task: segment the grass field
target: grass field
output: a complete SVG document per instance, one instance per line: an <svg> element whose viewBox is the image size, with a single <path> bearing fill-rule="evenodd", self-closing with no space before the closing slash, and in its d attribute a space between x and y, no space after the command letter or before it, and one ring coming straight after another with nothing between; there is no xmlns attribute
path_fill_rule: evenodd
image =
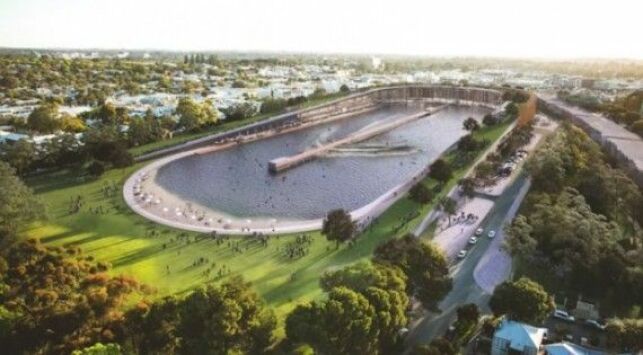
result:
<svg viewBox="0 0 643 355"><path fill-rule="evenodd" d="M211 281L215 282L235 274L242 274L280 315L284 315L298 302L322 296L318 283L320 273L331 268L336 268L370 257L375 247L384 240L410 232L436 202L420 206L404 196L381 216L378 223L362 234L352 246L344 245L338 249L317 232L312 233L313 239L308 255L297 259L288 259L283 252L284 246L294 240L295 235L272 237L266 248L246 237L231 238L233 243L239 242L242 252L236 252L225 243L218 244L210 238L196 233L187 233L153 223L132 212L123 201L121 188L126 178L143 164L139 164L123 170L111 170L97 180L82 181L71 172L59 172L29 179L29 183L48 206L49 219L30 228L26 234L51 245L76 245L99 260L111 262L113 274L127 274L157 289L156 293L147 297L156 298L172 294L180 294ZM507 127L507 123L475 132L476 136L496 140ZM81 195L85 202L79 213L69 214L70 199ZM208 278L203 272L209 268L218 269L224 265L232 272L221 277L214 271ZM466 171L466 167L456 171L453 178L441 192L446 193ZM102 191L103 186L116 185L115 193L106 196ZM104 213L96 215L90 211L101 207ZM200 258L209 259L206 263L194 266ZM411 214L418 214L406 223L401 222ZM158 236L150 236L151 229L160 232ZM426 179L424 183L434 185L434 181Z"/></svg>

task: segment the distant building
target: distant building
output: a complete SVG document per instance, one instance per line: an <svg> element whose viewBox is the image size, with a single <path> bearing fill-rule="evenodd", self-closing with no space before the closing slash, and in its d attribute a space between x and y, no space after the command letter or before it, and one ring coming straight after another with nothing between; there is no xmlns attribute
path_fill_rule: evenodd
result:
<svg viewBox="0 0 643 355"><path fill-rule="evenodd" d="M10 143L8 144L14 143L20 140L29 138L29 136L25 134L16 133L14 132L0 131L0 143Z"/></svg>
<svg viewBox="0 0 643 355"><path fill-rule="evenodd" d="M493 337L491 349L491 355L519 354L528 355L537 355L541 349L541 345L547 333L547 329L535 327L523 323L507 320L503 320L501 324L495 332Z"/></svg>
<svg viewBox="0 0 643 355"><path fill-rule="evenodd" d="M576 318L581 319L589 319L594 320L599 319L599 314L598 309L595 304L590 302L579 299L577 302L576 307L573 313Z"/></svg>

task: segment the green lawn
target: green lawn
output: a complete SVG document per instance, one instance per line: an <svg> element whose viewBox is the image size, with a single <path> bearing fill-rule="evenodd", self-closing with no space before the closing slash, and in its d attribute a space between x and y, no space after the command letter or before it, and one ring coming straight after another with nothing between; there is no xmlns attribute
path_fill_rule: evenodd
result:
<svg viewBox="0 0 643 355"><path fill-rule="evenodd" d="M224 264L233 272L225 277L238 273L253 283L255 288L280 315L284 315L298 302L322 296L318 283L320 273L330 268L336 268L370 257L375 247L386 239L404 234L412 230L434 204L421 206L404 197L397 202L380 217L378 223L360 236L353 246L344 245L338 249L317 232L313 233L313 242L307 255L299 259L290 260L277 250L293 240L295 236L272 237L267 248L260 246L247 237L238 237L231 240L241 243L243 252L236 253L225 243L218 245L210 238L204 238L196 233L187 233L188 238L178 239L183 232L155 224L135 214L126 206L121 194L122 185L127 177L145 163L141 163L123 170L111 170L97 180L81 181L66 171L29 179L28 183L48 205L49 219L29 229L26 234L31 237L38 237L48 245L76 245L97 259L110 262L113 266L113 274L128 274L157 289L157 293L147 297L155 298L173 294L181 294L207 282L221 279L215 272L209 277L204 276L204 270L211 266L216 270ZM492 139L498 137L508 125L504 124L490 129L483 129L475 134ZM81 195L85 202L79 213L70 215L68 209L70 198ZM100 189L107 184L115 184L119 189L114 196L105 196ZM454 177L442 191L447 192L464 173L466 168L457 170ZM89 211L101 205L106 213L97 216ZM192 264L200 258L206 258L210 261L197 267ZM159 231L161 236L149 237L147 232L152 229ZM406 223L401 222L416 211L421 213ZM435 184L428 179L424 183Z"/></svg>

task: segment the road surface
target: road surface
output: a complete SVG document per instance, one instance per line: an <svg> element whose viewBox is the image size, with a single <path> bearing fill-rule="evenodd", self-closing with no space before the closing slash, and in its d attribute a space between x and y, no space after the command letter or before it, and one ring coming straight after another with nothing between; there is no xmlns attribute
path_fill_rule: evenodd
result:
<svg viewBox="0 0 643 355"><path fill-rule="evenodd" d="M528 181L525 175L520 175L514 182L497 200L493 208L480 226L485 229L485 236L480 238L478 242L468 253L465 259L452 266L453 289L441 302L439 306L441 313L429 313L413 325L411 330L406 340L407 349L411 349L416 345L428 343L433 339L443 335L456 318L456 309L461 305L469 303L476 303L483 312L489 312L488 303L490 295L482 290L475 281L473 275L475 268L492 241L486 237L487 230L502 230L513 205L521 203L519 197L524 184Z"/></svg>

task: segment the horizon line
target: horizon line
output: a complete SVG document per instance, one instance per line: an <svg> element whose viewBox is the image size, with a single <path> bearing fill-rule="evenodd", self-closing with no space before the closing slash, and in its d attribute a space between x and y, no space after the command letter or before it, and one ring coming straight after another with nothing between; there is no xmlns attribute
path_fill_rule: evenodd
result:
<svg viewBox="0 0 643 355"><path fill-rule="evenodd" d="M575 57L548 57L526 56L508 56L488 55L466 54L429 54L407 53L354 52L312 51L282 50L252 49L180 49L141 47L70 47L65 46L59 47L54 46L50 47L44 46L6 46L0 45L0 50L34 50L57 51L101 51L105 52L112 51L155 52L166 52L186 54L193 53L220 53L251 54L294 55L310 55L347 56L378 57L410 57L420 59L446 59L450 58L469 59L523 60L538 61L548 61L552 62L559 61L581 60L586 61L631 61L643 63L643 58L625 57L583 56Z"/></svg>

